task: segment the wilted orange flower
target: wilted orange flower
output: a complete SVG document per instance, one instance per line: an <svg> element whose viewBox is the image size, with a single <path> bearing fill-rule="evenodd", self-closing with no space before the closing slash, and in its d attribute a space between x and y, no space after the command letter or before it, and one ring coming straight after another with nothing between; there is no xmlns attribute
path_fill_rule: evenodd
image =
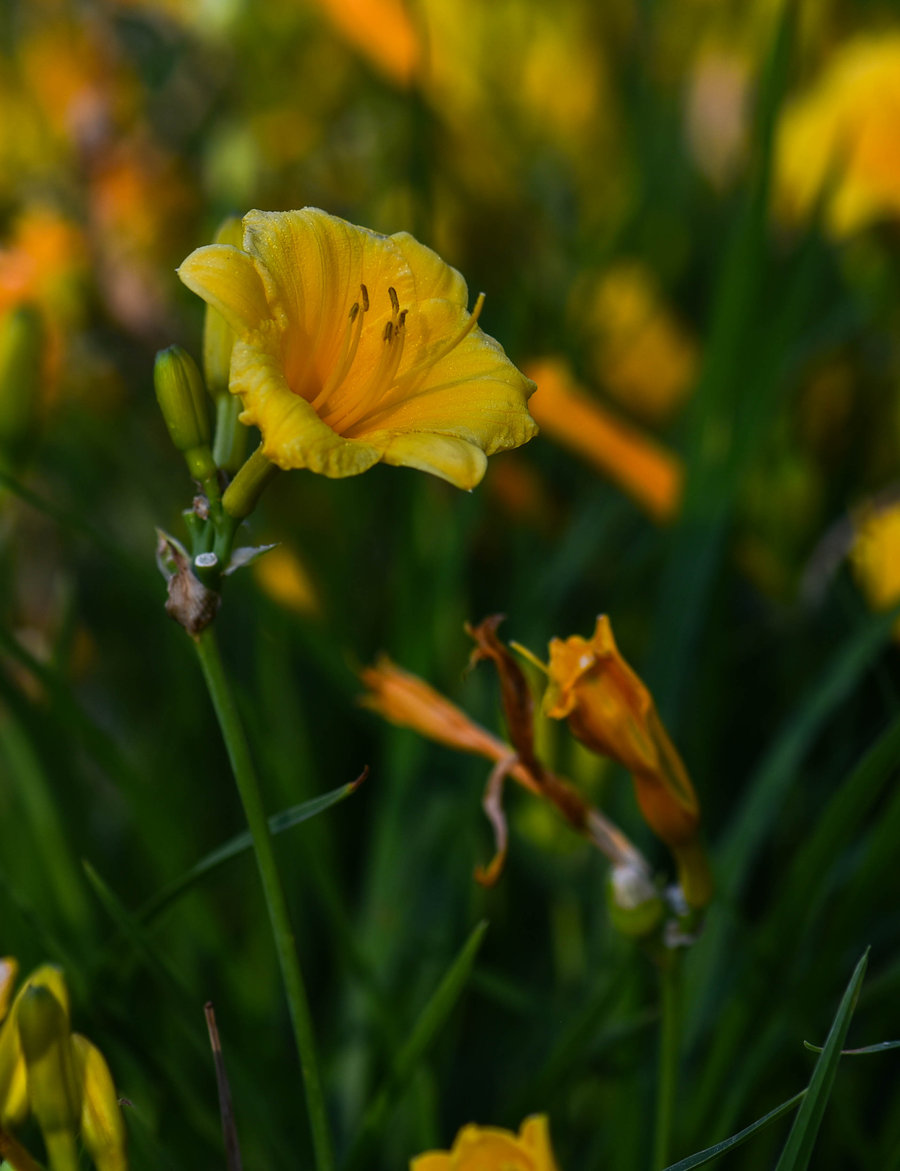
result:
<svg viewBox="0 0 900 1171"><path fill-rule="evenodd" d="M306 468L333 477L355 476L380 461L428 471L462 488L472 488L484 475L487 455L523 444L537 432L525 404L534 386L509 362L501 346L477 327L482 298L471 315L467 310L468 291L461 275L405 232L385 237L312 208L286 213L249 212L244 218L243 249L221 244L196 249L178 269L182 281L224 315L237 337L232 356L230 391L242 397L242 422L259 426L263 437L262 454L282 468Z"/></svg>
<svg viewBox="0 0 900 1171"><path fill-rule="evenodd" d="M364 668L360 673L361 682L370 690L360 700L362 705L377 712L392 723L412 729L427 737L457 750L476 754L497 762L510 759L514 754L510 746L473 721L459 708L419 677L398 667L389 657L381 655L373 667ZM520 783L533 792L539 792L539 787L522 765L512 765L511 772Z"/></svg>
<svg viewBox="0 0 900 1171"><path fill-rule="evenodd" d="M788 107L781 124L777 148L777 174L780 203L787 216L801 216L809 212L822 192L828 190L826 221L833 234L842 238L878 218L900 216L900 124L897 113L900 96L900 31L886 34L855 37L838 48L815 88Z"/></svg>
<svg viewBox="0 0 900 1171"><path fill-rule="evenodd" d="M638 804L650 828L671 849L679 867L679 876L687 902L696 908L705 905L711 894L711 883L703 849L698 840L700 813L697 798L683 763L660 720L649 691L619 653L607 615L601 615L591 641L578 636L550 641L549 685L545 698L545 712L554 719L566 719L573 734L592 750L622 764L633 776Z"/></svg>
<svg viewBox="0 0 900 1171"><path fill-rule="evenodd" d="M539 388L530 405L533 414L544 433L587 459L606 476L630 496L656 520L664 521L671 519L677 511L681 497L683 470L678 458L655 441L648 438L593 400L575 381L566 363L562 359L548 358L531 362L526 369Z"/></svg>
<svg viewBox="0 0 900 1171"><path fill-rule="evenodd" d="M559 1171L550 1143L549 1126L546 1116L540 1115L525 1119L518 1135L506 1130L490 1127L481 1127L471 1124L461 1128L450 1152L429 1152L412 1159L409 1171Z"/></svg>

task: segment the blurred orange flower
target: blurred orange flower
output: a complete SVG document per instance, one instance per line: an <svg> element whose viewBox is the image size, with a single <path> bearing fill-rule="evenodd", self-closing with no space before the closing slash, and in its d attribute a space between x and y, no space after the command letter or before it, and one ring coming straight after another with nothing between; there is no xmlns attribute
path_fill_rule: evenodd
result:
<svg viewBox="0 0 900 1171"><path fill-rule="evenodd" d="M540 1115L525 1119L518 1135L506 1130L490 1127L481 1127L471 1124L461 1128L450 1152L429 1152L412 1159L409 1171L559 1171L550 1143L549 1126L546 1116Z"/></svg>
<svg viewBox="0 0 900 1171"><path fill-rule="evenodd" d="M648 689L624 660L615 643L608 616L599 616L593 637L589 641L579 636L550 641L549 685L545 697L545 713L555 719L566 719L573 734L592 751L621 763L633 776L638 804L649 827L672 851L678 865L681 885L689 905L702 908L711 897L711 882L705 856L698 838L700 815L698 800L683 763L660 720Z"/></svg>
<svg viewBox="0 0 900 1171"><path fill-rule="evenodd" d="M545 434L584 457L658 521L671 520L679 508L683 475L682 465L676 456L596 402L576 383L566 362L559 358L545 358L530 362L525 370L539 387L530 405L532 413Z"/></svg>
<svg viewBox="0 0 900 1171"><path fill-rule="evenodd" d="M411 81L421 57L420 43L406 5L400 0L316 0L336 27L351 44L369 58L377 68L398 85L405 86Z"/></svg>
<svg viewBox="0 0 900 1171"><path fill-rule="evenodd" d="M476 326L483 298L469 314L467 285L461 275L405 232L384 237L312 208L286 213L249 212L244 218L243 250L227 245L210 245L194 251L178 269L182 281L222 313L237 335L232 357L230 391L242 397L242 422L261 428L264 455L281 468L306 468L333 477L355 476L380 461L425 470L463 488L473 488L484 475L487 455L523 444L538 430L525 406L534 386L509 362L501 346Z"/></svg>

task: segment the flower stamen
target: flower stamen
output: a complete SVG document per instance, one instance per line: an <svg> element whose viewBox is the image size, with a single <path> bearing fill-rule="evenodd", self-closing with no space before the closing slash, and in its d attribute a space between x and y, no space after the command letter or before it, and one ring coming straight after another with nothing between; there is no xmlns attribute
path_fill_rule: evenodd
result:
<svg viewBox="0 0 900 1171"><path fill-rule="evenodd" d="M340 355L322 388L311 402L312 407L317 411L325 404L332 392L340 386L349 372L357 352L362 331L364 318L369 306L368 291L363 283L360 287L362 311L358 300L354 302L349 312L349 325L345 332Z"/></svg>
<svg viewBox="0 0 900 1171"><path fill-rule="evenodd" d="M400 311L399 300L395 289L391 286L388 291L392 307L392 318L386 322L383 333L383 348L377 365L358 401L345 410L329 417L320 415L328 425L344 434L377 405L381 403L393 384L402 358L406 333L405 324L408 310Z"/></svg>

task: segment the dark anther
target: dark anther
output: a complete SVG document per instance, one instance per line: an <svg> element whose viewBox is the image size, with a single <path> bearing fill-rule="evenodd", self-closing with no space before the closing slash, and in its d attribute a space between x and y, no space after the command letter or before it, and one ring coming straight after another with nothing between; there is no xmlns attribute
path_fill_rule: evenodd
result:
<svg viewBox="0 0 900 1171"><path fill-rule="evenodd" d="M355 320L359 312L360 307L358 302L354 302L349 312L349 319L351 323Z"/></svg>
<svg viewBox="0 0 900 1171"><path fill-rule="evenodd" d="M409 311L405 309L400 313L398 323L398 330L404 327L406 318Z"/></svg>
<svg viewBox="0 0 900 1171"><path fill-rule="evenodd" d="M385 342L390 343L393 335L393 321L388 321L385 326L383 337Z"/></svg>
<svg viewBox="0 0 900 1171"><path fill-rule="evenodd" d="M361 292L363 312L367 312L369 309L369 297L367 288L365 284L361 284L360 288Z"/></svg>
<svg viewBox="0 0 900 1171"><path fill-rule="evenodd" d="M399 313L399 300L396 291L393 287L389 287L388 291L394 314Z"/></svg>

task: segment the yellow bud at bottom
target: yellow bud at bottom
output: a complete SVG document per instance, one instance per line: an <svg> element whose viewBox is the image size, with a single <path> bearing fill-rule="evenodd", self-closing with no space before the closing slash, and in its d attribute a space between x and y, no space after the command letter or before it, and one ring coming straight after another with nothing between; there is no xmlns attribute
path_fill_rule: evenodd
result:
<svg viewBox="0 0 900 1171"><path fill-rule="evenodd" d="M68 1013L49 989L38 984L26 988L18 1007L18 1029L27 1072L28 1096L43 1135L51 1171L78 1171L76 1138L81 1116L81 1100L70 1041Z"/></svg>
<svg viewBox="0 0 900 1171"><path fill-rule="evenodd" d="M93 1159L97 1171L127 1171L126 1142L125 1127L114 1084L106 1062L99 1050L83 1036L73 1033L71 1040L76 1072L82 1091L81 1131L84 1144Z"/></svg>

